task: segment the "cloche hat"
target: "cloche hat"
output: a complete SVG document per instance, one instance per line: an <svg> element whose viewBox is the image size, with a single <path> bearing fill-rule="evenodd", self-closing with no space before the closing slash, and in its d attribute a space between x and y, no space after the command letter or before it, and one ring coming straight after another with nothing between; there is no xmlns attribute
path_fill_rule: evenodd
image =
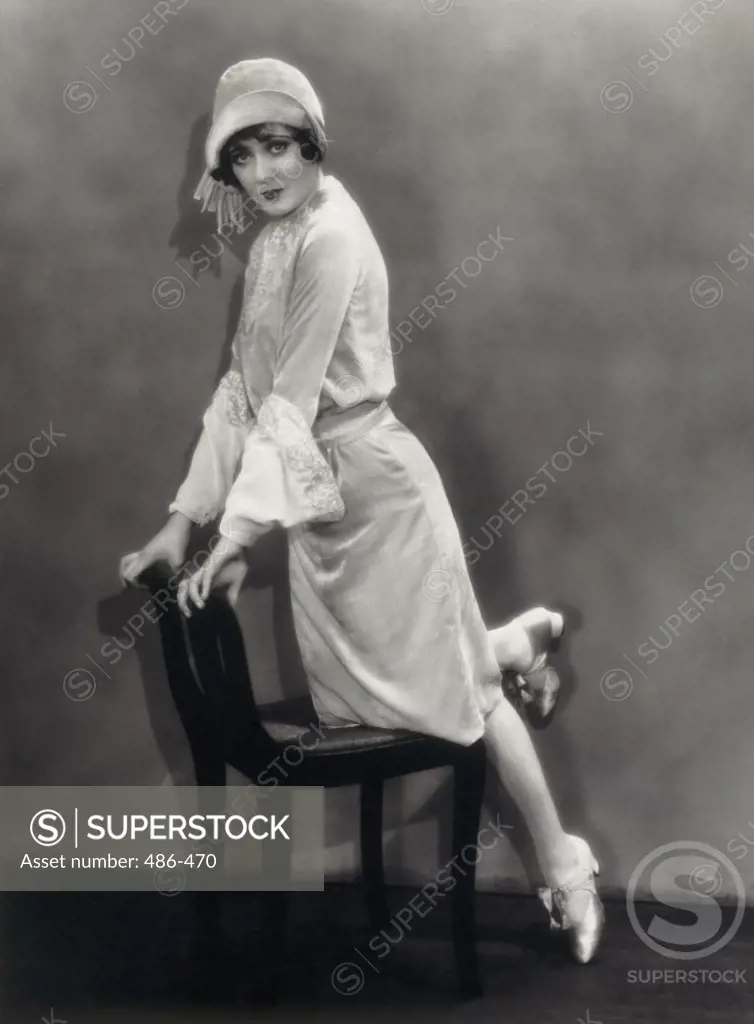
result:
<svg viewBox="0 0 754 1024"><path fill-rule="evenodd" d="M231 66L222 74L216 90L212 123L205 145L205 168L194 195L202 204L202 210L217 211L218 230L226 223L241 224L244 197L237 189L225 185L216 178L222 147L232 135L242 129L266 122L275 122L309 130L322 155L327 151L323 108L311 84L303 73L291 65L273 58L243 60Z"/></svg>

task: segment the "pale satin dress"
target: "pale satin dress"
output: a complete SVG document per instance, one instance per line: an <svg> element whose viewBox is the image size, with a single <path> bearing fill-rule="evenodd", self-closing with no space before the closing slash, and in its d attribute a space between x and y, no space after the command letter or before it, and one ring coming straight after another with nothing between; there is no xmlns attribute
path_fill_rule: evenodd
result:
<svg viewBox="0 0 754 1024"><path fill-rule="evenodd" d="M357 204L335 177L325 174L312 198L289 215L266 224L250 249L242 312L233 344L233 360L204 416L203 430L185 479L170 507L200 524L220 518L219 532L246 545L277 523L287 529L292 606L295 628L314 706L323 726L369 725L414 730L468 745L482 736L485 716L502 700L501 673L467 572L460 536L437 469L422 444L396 417L386 401L395 384L389 333L387 272L379 247Z"/></svg>

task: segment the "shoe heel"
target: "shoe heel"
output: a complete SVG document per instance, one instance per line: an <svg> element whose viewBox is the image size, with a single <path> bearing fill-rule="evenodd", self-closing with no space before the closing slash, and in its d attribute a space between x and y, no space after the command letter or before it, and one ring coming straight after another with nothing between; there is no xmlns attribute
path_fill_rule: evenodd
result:
<svg viewBox="0 0 754 1024"><path fill-rule="evenodd" d="M597 877L600 873L600 866L599 862L593 853L588 843L583 837L577 835L572 837L576 841L583 851L584 858L588 863L593 874Z"/></svg>

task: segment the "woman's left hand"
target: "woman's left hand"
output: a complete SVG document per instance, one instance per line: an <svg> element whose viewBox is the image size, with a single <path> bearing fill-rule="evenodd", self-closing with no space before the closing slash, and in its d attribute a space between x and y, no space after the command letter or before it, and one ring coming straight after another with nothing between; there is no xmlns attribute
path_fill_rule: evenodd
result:
<svg viewBox="0 0 754 1024"><path fill-rule="evenodd" d="M241 557L245 547L233 540L221 535L221 539L202 566L188 578L181 581L177 593L177 602L184 615L190 617L192 604L199 609L203 609L212 589L222 586L228 586L231 603L234 603L246 572L245 560Z"/></svg>

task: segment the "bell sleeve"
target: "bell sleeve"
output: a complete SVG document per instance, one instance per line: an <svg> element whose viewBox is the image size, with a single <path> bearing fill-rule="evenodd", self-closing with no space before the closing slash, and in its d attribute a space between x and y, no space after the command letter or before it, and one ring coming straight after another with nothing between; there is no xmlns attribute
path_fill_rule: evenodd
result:
<svg viewBox="0 0 754 1024"><path fill-rule="evenodd" d="M242 456L245 442L252 420L239 360L234 345L233 358L230 368L219 382L213 397L203 416L203 429L196 447L186 476L169 508L169 512L180 511L197 525L203 525L219 517L222 513Z"/></svg>
<svg viewBox="0 0 754 1024"><path fill-rule="evenodd" d="M220 533L247 546L274 524L289 527L308 522L335 522L345 516L345 507L336 480L312 433L323 382L362 269L353 241L345 228L330 225L315 227L303 243L297 262L283 323L282 336L271 392L264 400L245 441L239 473L230 490L219 529Z"/></svg>

